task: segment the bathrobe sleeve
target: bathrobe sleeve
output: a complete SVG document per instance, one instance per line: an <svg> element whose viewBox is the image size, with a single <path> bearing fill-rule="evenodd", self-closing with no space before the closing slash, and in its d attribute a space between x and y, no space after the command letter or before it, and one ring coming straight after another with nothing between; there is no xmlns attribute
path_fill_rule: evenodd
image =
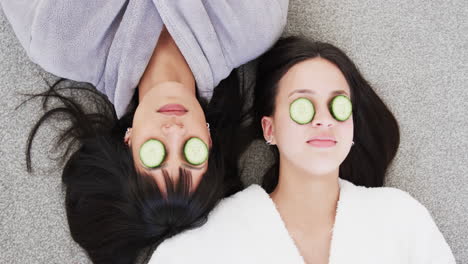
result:
<svg viewBox="0 0 468 264"><path fill-rule="evenodd" d="M122 116L130 102L135 90L152 54L163 25L156 8L151 0L130 1L126 0L99 1L89 0L0 0L4 12L21 44L30 58L34 62L50 73L71 80L90 83L106 96L114 105L118 116Z"/></svg>
<svg viewBox="0 0 468 264"><path fill-rule="evenodd" d="M434 264L438 263L451 264L455 264L455 258L450 248L427 209L417 201L413 200L414 204L412 218L412 231L410 231L411 236L409 245L414 248L410 251L410 259L407 263L422 264Z"/></svg>
<svg viewBox="0 0 468 264"><path fill-rule="evenodd" d="M390 187L378 187L370 188L355 185L350 182L342 180L340 194L331 247L330 264L358 263L363 264L392 264L396 263L407 264L433 264L437 263L456 264L453 255L442 234L437 227L428 210L418 201L405 191Z"/></svg>

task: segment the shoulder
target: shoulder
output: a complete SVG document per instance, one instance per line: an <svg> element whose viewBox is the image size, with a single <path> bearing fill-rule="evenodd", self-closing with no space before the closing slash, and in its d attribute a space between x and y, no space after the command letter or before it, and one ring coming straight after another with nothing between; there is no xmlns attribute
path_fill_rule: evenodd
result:
<svg viewBox="0 0 468 264"><path fill-rule="evenodd" d="M205 229L225 231L226 226L242 228L254 227L263 219L270 219L276 211L273 203L266 192L259 185L251 185L245 189L229 197L223 199L219 203L210 213L208 217L208 222L196 231L202 233ZM224 232L223 235L229 236L231 234Z"/></svg>
<svg viewBox="0 0 468 264"><path fill-rule="evenodd" d="M261 220L258 218L268 218L267 214L271 209L266 196L268 196L260 186L252 185L244 190L222 200L218 204L210 213L208 217L208 221L202 226L196 229L188 230L166 240L161 244L156 252L160 255L166 252L170 253L174 249L178 248L182 245L192 247L196 245L197 248L209 248L214 246L221 241L232 241L236 240L240 237L245 236L245 231L256 226Z"/></svg>
<svg viewBox="0 0 468 264"><path fill-rule="evenodd" d="M365 215L373 215L377 217L385 217L386 219L401 220L405 221L408 219L423 219L430 218L429 212L424 205L423 205L411 195L407 192L393 187L367 187L354 185L353 183L347 181L341 180L344 195L346 200L345 202L351 203L359 206L353 208Z"/></svg>
<svg viewBox="0 0 468 264"><path fill-rule="evenodd" d="M213 21L214 28L223 46L223 53L226 58L230 67L237 67L242 64L255 58L267 50L280 37L287 22L287 17L289 0L265 0L243 1L222 2L216 0L212 1L206 1L206 7Z"/></svg>
<svg viewBox="0 0 468 264"><path fill-rule="evenodd" d="M207 0L204 1L155 1L158 11L168 30L190 66L196 80L199 94L203 97L211 99L214 88L235 68L257 57L270 48L280 36L286 24L287 12L289 0L275 0L231 1Z"/></svg>
<svg viewBox="0 0 468 264"><path fill-rule="evenodd" d="M353 198L371 206L379 207L385 205L397 206L401 206L411 208L420 208L425 206L420 203L407 192L397 188L391 187L368 187L355 185L348 181L344 180L340 180L340 184L345 192Z"/></svg>
<svg viewBox="0 0 468 264"><path fill-rule="evenodd" d="M0 1L14 31L31 60L50 73L71 80L90 83L107 96L115 106L117 114L120 118L124 114L150 58L156 44L160 31L163 25L152 0L133 1L125 0L102 1L80 0L82 1L64 0L60 1L46 0L10 1Z"/></svg>
<svg viewBox="0 0 468 264"><path fill-rule="evenodd" d="M270 199L268 194L258 185L251 185L245 189L229 197L223 199L218 204L210 213L208 217L208 222L205 228L217 228L221 229L228 225L255 225L255 220L254 216L260 213L263 218L274 206Z"/></svg>
<svg viewBox="0 0 468 264"><path fill-rule="evenodd" d="M361 186L357 186L344 180L341 184L340 197L337 214L341 225L347 227L348 232L355 232L355 230L362 230L360 234L361 238L367 237L368 241L373 241L383 236L387 238L386 243L393 247L399 241L404 241L408 248L412 247L408 241L419 241L430 233L439 240L443 239L429 211L418 201L407 192L393 187L375 187L369 188Z"/></svg>
<svg viewBox="0 0 468 264"><path fill-rule="evenodd" d="M246 189L228 198L223 199L210 214L206 223L199 228L183 232L162 242L152 255L150 263L177 263L198 262L205 259L209 255L213 263L245 263L245 256L254 257L262 263L300 263L300 256L281 219L269 195L258 185L252 185ZM271 249L281 250L281 255L271 255ZM179 254L182 247L184 254ZM259 248L260 243L266 247Z"/></svg>

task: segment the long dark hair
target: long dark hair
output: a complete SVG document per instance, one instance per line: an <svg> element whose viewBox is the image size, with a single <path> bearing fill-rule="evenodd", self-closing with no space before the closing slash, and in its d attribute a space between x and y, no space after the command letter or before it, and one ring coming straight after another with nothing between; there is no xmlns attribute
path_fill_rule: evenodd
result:
<svg viewBox="0 0 468 264"><path fill-rule="evenodd" d="M62 173L62 180L66 189L65 206L72 239L85 249L94 263L134 263L143 248L149 248L146 258L156 246L165 239L185 230L201 226L207 219L207 215L220 199L242 189L236 161L238 153L233 139L240 120L241 97L236 69L216 89L209 105L199 98L210 126L212 142L207 170L195 191L189 194L191 179L188 171L180 169L178 180L173 182L167 171L163 171L167 192L164 197L153 178L136 171L130 149L123 141L126 129L131 126L137 103L137 93L133 99L133 104L122 118L118 119L113 106L105 96L89 85L72 85L66 80L59 80L42 93L33 95L27 100L42 98L45 112L32 129L27 142L26 155L27 170L31 173L31 147L39 127L47 120L55 118L70 120L71 124L58 136L57 145L66 145L65 158L66 163ZM85 111L84 104L93 111Z"/></svg>
<svg viewBox="0 0 468 264"><path fill-rule="evenodd" d="M262 116L271 116L275 108L275 99L277 94L279 81L289 69L298 63L306 60L319 57L325 59L338 67L346 79L351 91L351 99L353 107L354 137L355 143L350 152L340 167L339 172L340 178L348 180L357 185L372 187L383 186L386 170L395 156L398 149L400 139L398 123L392 113L374 91L367 81L363 77L357 68L344 52L331 44L311 41L300 37L289 37L280 40L267 52L260 58L258 67L253 109L253 129L255 133L255 137L263 139L261 120ZM263 178L262 185L267 192L272 192L278 183L279 171L279 154L276 146L271 146L276 161Z"/></svg>

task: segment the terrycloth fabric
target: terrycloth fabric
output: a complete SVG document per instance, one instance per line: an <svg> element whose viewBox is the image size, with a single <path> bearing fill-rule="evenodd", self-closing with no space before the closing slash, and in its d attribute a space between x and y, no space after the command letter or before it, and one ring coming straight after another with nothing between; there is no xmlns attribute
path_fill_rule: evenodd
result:
<svg viewBox="0 0 468 264"><path fill-rule="evenodd" d="M232 69L258 56L269 48L280 35L285 25L289 0L157 0L114 0L110 1L70 0L0 0L4 11L21 43L32 60L48 71L58 76L81 82L89 82L106 95L113 104L119 117L124 114L155 47L163 26L165 25L187 61L194 75L199 93L203 97L210 99L214 88L220 81L228 76Z"/></svg>
<svg viewBox="0 0 468 264"><path fill-rule="evenodd" d="M386 264L430 264L454 264L455 260L450 249L426 208L404 191L393 188L368 188L356 186L350 182L340 179L340 193L330 249L329 264ZM273 202L265 191L259 185L253 185L243 191L223 200L210 214L208 222L200 228L184 232L164 241L153 254L149 264L202 263L282 263L305 263L288 232Z"/></svg>

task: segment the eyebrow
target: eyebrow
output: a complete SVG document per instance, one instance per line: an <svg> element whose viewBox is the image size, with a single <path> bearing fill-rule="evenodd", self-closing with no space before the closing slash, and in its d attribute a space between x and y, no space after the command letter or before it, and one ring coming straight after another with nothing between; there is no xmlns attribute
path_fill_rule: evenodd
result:
<svg viewBox="0 0 468 264"><path fill-rule="evenodd" d="M291 92L288 97L291 97L293 94L298 93L302 93L313 94L311 95L316 94L316 92L312 90L306 89L299 89ZM342 90L336 90L330 93L333 95L337 95L344 94L348 95L348 93L346 91Z"/></svg>
<svg viewBox="0 0 468 264"><path fill-rule="evenodd" d="M190 169L201 170L205 168L207 163L206 163L201 167L196 167L189 164L182 164L182 167Z"/></svg>
<svg viewBox="0 0 468 264"><path fill-rule="evenodd" d="M143 165L143 168L148 171L152 171L166 168L167 167L167 163L165 162L166 163L162 163L159 167L153 168L147 167Z"/></svg>

